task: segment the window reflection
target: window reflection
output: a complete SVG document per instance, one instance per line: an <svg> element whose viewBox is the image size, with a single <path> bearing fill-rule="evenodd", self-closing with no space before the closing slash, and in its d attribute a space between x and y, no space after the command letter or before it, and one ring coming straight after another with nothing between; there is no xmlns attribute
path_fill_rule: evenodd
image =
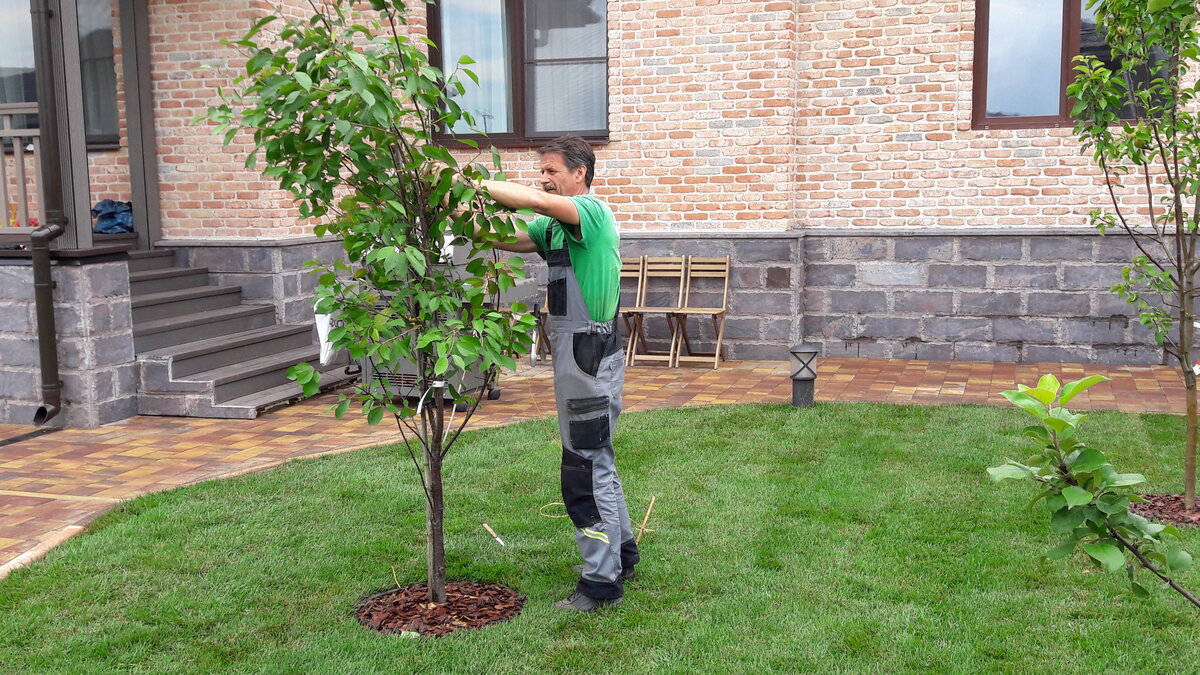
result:
<svg viewBox="0 0 1200 675"><path fill-rule="evenodd" d="M1061 80L1063 13L1061 4L1044 0L991 0L990 5L988 35L986 117L1059 115L1062 86Z"/></svg>
<svg viewBox="0 0 1200 675"><path fill-rule="evenodd" d="M503 0L442 0L441 6L443 65L447 71L451 71L461 56L468 55L477 62L466 67L474 72L480 81L478 86L466 76L461 77L467 93L457 98L458 104L474 116L477 129L485 133L503 133L512 131L511 108L511 83L508 73L509 49ZM470 133L472 128L464 121L460 121L449 132L454 133Z"/></svg>
<svg viewBox="0 0 1200 675"><path fill-rule="evenodd" d="M85 129L89 141L117 142L118 127L113 29L113 0L78 0L78 15ZM0 0L0 44L5 45L0 51L0 104L35 103L37 99L32 23L29 0ZM28 115L15 122L25 128L36 128L36 116Z"/></svg>
<svg viewBox="0 0 1200 675"><path fill-rule="evenodd" d="M29 0L0 0L0 44L5 45L0 51L0 104L36 102L36 77L34 67L34 53ZM32 128L32 119L16 119L15 124L20 128Z"/></svg>

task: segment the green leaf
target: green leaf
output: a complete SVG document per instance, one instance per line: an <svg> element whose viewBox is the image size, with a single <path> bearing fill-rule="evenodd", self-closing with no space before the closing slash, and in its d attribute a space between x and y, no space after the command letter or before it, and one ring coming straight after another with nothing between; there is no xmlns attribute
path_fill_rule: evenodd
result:
<svg viewBox="0 0 1200 675"><path fill-rule="evenodd" d="M1040 420L1045 420L1047 416L1047 411L1045 406L1028 394L1023 392L1009 390L1001 394L1014 405L1032 414Z"/></svg>
<svg viewBox="0 0 1200 675"><path fill-rule="evenodd" d="M356 52L349 52L347 55L348 59L361 71L365 74L372 74L369 63L365 57Z"/></svg>
<svg viewBox="0 0 1200 675"><path fill-rule="evenodd" d="M1116 474L1106 483L1111 487L1119 487L1135 485L1145 482L1145 477L1141 474L1131 473L1129 474Z"/></svg>
<svg viewBox="0 0 1200 675"><path fill-rule="evenodd" d="M1072 531L1086 520L1086 513L1084 509L1070 509L1064 508L1055 512L1051 518L1051 530L1056 533L1064 533Z"/></svg>
<svg viewBox="0 0 1200 675"><path fill-rule="evenodd" d="M1024 436L1033 438L1041 442L1046 445L1051 445L1053 442L1049 433L1043 426L1033 425L1024 428L1022 432Z"/></svg>
<svg viewBox="0 0 1200 675"><path fill-rule="evenodd" d="M1125 566L1125 556L1117 546L1106 543L1084 544L1083 550L1091 557L1098 562L1110 573L1118 571Z"/></svg>
<svg viewBox="0 0 1200 675"><path fill-rule="evenodd" d="M1131 590L1134 596L1141 599L1145 599L1151 597L1150 591L1145 587L1139 583L1131 581Z"/></svg>
<svg viewBox="0 0 1200 675"><path fill-rule="evenodd" d="M992 482L997 483L1007 479L1021 479L1029 477L1031 474L1027 471L1011 464L1006 464L996 467L987 468L987 472Z"/></svg>
<svg viewBox="0 0 1200 675"><path fill-rule="evenodd" d="M1148 0L1147 5L1147 10L1152 13L1168 7L1172 4L1173 0Z"/></svg>
<svg viewBox="0 0 1200 675"><path fill-rule="evenodd" d="M1061 493L1066 500L1068 508L1072 508L1089 504L1093 498L1092 493L1077 486L1067 486Z"/></svg>
<svg viewBox="0 0 1200 675"><path fill-rule="evenodd" d="M1046 374L1039 379L1037 389L1050 394L1051 396L1051 402L1060 389L1060 384L1056 377L1052 374Z"/></svg>
<svg viewBox="0 0 1200 675"><path fill-rule="evenodd" d="M300 71L294 73L295 79L300 86L307 91L310 91L312 87L312 79L308 74Z"/></svg>
<svg viewBox="0 0 1200 675"><path fill-rule="evenodd" d="M1089 472L1100 468L1108 464L1107 459L1103 453L1097 450L1090 448L1083 450L1071 465L1070 468L1072 472Z"/></svg>
<svg viewBox="0 0 1200 675"><path fill-rule="evenodd" d="M380 423L386 410L384 407L374 407L368 412L368 416L367 420L369 425L376 425Z"/></svg>
<svg viewBox="0 0 1200 675"><path fill-rule="evenodd" d="M1129 503L1129 499L1124 497L1116 498L1110 496L1102 499L1097 502L1097 508L1105 514L1112 515L1123 512L1128 509Z"/></svg>
<svg viewBox="0 0 1200 675"><path fill-rule="evenodd" d="M1177 547L1172 547L1167 550L1166 555L1167 563L1172 572L1180 573L1185 571L1191 567L1192 563L1192 558L1189 553Z"/></svg>
<svg viewBox="0 0 1200 675"><path fill-rule="evenodd" d="M1063 388L1060 398L1060 405L1064 405L1080 393L1101 382L1109 380L1107 377L1095 375L1097 376L1089 376L1079 380L1066 384Z"/></svg>
<svg viewBox="0 0 1200 675"><path fill-rule="evenodd" d="M1076 548L1078 544L1078 540L1072 539L1048 551L1043 556L1051 560L1060 560L1071 554Z"/></svg>

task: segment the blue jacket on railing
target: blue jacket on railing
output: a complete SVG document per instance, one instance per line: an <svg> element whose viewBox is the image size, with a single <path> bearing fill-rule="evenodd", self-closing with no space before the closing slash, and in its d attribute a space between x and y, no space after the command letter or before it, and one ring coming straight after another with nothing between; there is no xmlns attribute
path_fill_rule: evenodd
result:
<svg viewBox="0 0 1200 675"><path fill-rule="evenodd" d="M133 225L132 206L131 202L126 202L104 199L97 203L91 210L91 215L95 220L92 232L104 234L129 233L134 231Z"/></svg>

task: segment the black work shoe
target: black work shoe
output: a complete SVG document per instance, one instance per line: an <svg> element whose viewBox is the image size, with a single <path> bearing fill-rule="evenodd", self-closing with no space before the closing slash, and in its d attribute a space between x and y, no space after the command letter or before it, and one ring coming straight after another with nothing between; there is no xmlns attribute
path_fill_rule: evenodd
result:
<svg viewBox="0 0 1200 675"><path fill-rule="evenodd" d="M619 576L623 580L631 580L636 578L637 574L636 570L633 568L626 568L628 569L623 569ZM585 568L584 564L578 564L571 567L572 571L578 574L582 574Z"/></svg>
<svg viewBox="0 0 1200 675"><path fill-rule="evenodd" d="M560 601L553 603L552 607L556 609L584 612L591 611L605 607L615 606L623 603L623 597L604 599L598 599L587 596L579 592L574 592L566 598Z"/></svg>

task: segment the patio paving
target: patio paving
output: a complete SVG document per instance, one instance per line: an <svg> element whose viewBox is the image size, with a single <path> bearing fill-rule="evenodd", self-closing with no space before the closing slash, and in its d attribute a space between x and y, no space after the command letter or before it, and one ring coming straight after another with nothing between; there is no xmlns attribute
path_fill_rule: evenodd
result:
<svg viewBox="0 0 1200 675"><path fill-rule="evenodd" d="M339 421L326 411L336 395L326 395L246 421L141 416L95 429L69 429L21 440L34 427L0 424L0 580L82 530L86 524L121 501L152 492L273 467L290 460L349 451L397 440L395 425L368 426L359 414ZM825 358L819 360L816 399L820 402L870 401L901 404L1008 404L998 393L1022 383L1033 384L1040 375L1051 371L1064 382L1097 373L1111 379L1075 399L1071 408L1183 414L1185 390L1175 369L1162 366L1120 366ZM719 369L639 367L628 369L624 398L625 410L746 403L788 403L791 389L787 362L728 362ZM484 402L469 428L482 428L547 417L554 413L550 367L524 366L500 379L501 400Z"/></svg>

